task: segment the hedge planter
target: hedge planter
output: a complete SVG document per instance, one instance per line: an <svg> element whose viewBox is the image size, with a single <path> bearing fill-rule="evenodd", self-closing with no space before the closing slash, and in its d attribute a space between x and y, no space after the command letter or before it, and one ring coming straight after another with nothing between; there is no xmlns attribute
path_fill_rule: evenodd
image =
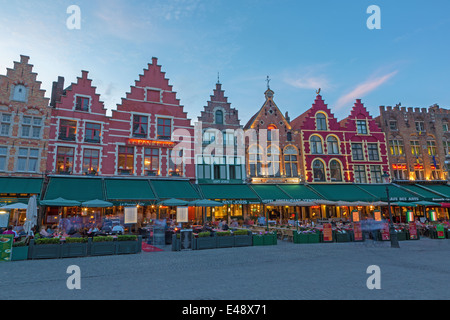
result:
<svg viewBox="0 0 450 320"><path fill-rule="evenodd" d="M234 236L228 235L230 236L217 236L216 243L217 248L229 248L234 246Z"/></svg>
<svg viewBox="0 0 450 320"><path fill-rule="evenodd" d="M142 248L142 236L136 237L138 236L130 235L123 235L117 237L116 246L116 254L135 254L141 252Z"/></svg>
<svg viewBox="0 0 450 320"><path fill-rule="evenodd" d="M277 245L277 235L275 234L265 234L263 237L263 241L264 245Z"/></svg>
<svg viewBox="0 0 450 320"><path fill-rule="evenodd" d="M308 233L308 243L319 243L320 241L320 233Z"/></svg>
<svg viewBox="0 0 450 320"><path fill-rule="evenodd" d="M294 232L294 239L293 237L294 243L299 244L307 244L308 242L308 234L306 233L302 233Z"/></svg>
<svg viewBox="0 0 450 320"><path fill-rule="evenodd" d="M61 247L60 240L56 238L56 239L30 239L30 245L28 253L28 259L55 259L61 257Z"/></svg>
<svg viewBox="0 0 450 320"><path fill-rule="evenodd" d="M234 238L234 245L235 247L239 247L252 246L252 235L250 234L246 235L235 235Z"/></svg>
<svg viewBox="0 0 450 320"><path fill-rule="evenodd" d="M112 255L116 254L116 245L114 241L113 242L113 237L95 237L93 238L89 238L89 247L90 249L88 253L91 256L97 256Z"/></svg>
<svg viewBox="0 0 450 320"><path fill-rule="evenodd" d="M209 249L213 249L217 247L217 237L213 237L209 236L210 237L202 237L194 238L195 248L197 250Z"/></svg>
<svg viewBox="0 0 450 320"><path fill-rule="evenodd" d="M263 246L264 244L264 239L262 235L253 235L253 246Z"/></svg>
<svg viewBox="0 0 450 320"><path fill-rule="evenodd" d="M66 243L61 245L61 258L68 258L83 257L87 256L87 243L85 242L80 242L78 243Z"/></svg>
<svg viewBox="0 0 450 320"><path fill-rule="evenodd" d="M11 260L14 261L18 261L27 260L28 258L28 252L29 247L27 246L17 246L12 248L12 255Z"/></svg>
<svg viewBox="0 0 450 320"><path fill-rule="evenodd" d="M351 241L350 234L348 233L342 233L336 232L335 235L336 242L349 242Z"/></svg>

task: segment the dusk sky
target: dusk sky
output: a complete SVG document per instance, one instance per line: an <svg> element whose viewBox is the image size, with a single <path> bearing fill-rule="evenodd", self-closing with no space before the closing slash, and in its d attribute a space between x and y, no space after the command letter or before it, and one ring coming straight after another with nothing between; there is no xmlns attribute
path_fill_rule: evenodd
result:
<svg viewBox="0 0 450 320"><path fill-rule="evenodd" d="M393 105L400 103L406 107L428 107L436 103L445 108L450 108L450 40L450 0L417 1L395 0L326 0L314 1L284 0L280 1L264 0L150 0L30 1L0 0L0 73L4 74L22 54L29 56L47 97L51 95L51 86L58 76L64 76L68 87L81 74L81 70L87 70L107 108L114 109L150 62L152 57L156 57L189 117L195 121L213 92L219 71L223 89L233 107L238 109L242 126L263 106L267 75L271 80L270 85L275 94L275 101L282 112L288 111L292 120L312 106L318 87L325 101L339 120L348 116L355 99L361 99L373 116L377 116L380 105ZM81 11L81 30L69 30L65 22L70 16L66 9L71 5L78 5ZM371 15L366 10L371 5L378 5L381 11L381 29L370 30L366 23Z"/></svg>

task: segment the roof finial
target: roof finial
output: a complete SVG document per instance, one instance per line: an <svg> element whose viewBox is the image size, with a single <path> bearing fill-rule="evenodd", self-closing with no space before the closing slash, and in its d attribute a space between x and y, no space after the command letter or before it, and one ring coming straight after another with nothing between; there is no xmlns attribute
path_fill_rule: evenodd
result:
<svg viewBox="0 0 450 320"><path fill-rule="evenodd" d="M220 74L218 71L217 84L220 84Z"/></svg>
<svg viewBox="0 0 450 320"><path fill-rule="evenodd" d="M316 92L317 95L319 95L321 91L321 88L319 88Z"/></svg>
<svg viewBox="0 0 450 320"><path fill-rule="evenodd" d="M267 85L267 87L270 91L270 84L271 78L270 80L269 76L267 76L267 81L266 79Z"/></svg>

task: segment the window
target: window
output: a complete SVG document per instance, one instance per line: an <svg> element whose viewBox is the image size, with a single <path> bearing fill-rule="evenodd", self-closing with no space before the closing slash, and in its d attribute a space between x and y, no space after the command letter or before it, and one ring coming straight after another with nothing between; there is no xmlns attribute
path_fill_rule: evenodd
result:
<svg viewBox="0 0 450 320"><path fill-rule="evenodd" d="M134 147L131 147L119 146L118 161L118 173L122 175L130 175L134 173Z"/></svg>
<svg viewBox="0 0 450 320"><path fill-rule="evenodd" d="M391 155L395 155L399 156L404 154L404 148L403 141L401 140L390 140L389 143L390 147L390 151Z"/></svg>
<svg viewBox="0 0 450 320"><path fill-rule="evenodd" d="M230 179L234 180L238 180L242 179L242 170L241 159L237 157L236 156L233 160L233 163L229 164L229 171Z"/></svg>
<svg viewBox="0 0 450 320"><path fill-rule="evenodd" d="M72 173L74 161L74 148L66 147L58 147L57 152L57 161L56 165L57 173L64 174L68 174Z"/></svg>
<svg viewBox="0 0 450 320"><path fill-rule="evenodd" d="M27 98L27 88L23 85L15 85L13 88L13 95L12 100L16 101L25 102L26 102Z"/></svg>
<svg viewBox="0 0 450 320"><path fill-rule="evenodd" d="M183 156L183 150L173 151L175 150L169 150L169 175L174 176L183 176L183 163L184 165Z"/></svg>
<svg viewBox="0 0 450 320"><path fill-rule="evenodd" d="M362 143L352 143L352 154L353 160L364 160L363 148Z"/></svg>
<svg viewBox="0 0 450 320"><path fill-rule="evenodd" d="M97 174L99 170L99 154L100 154L99 150L91 149L84 149L83 160L83 173L88 174Z"/></svg>
<svg viewBox="0 0 450 320"><path fill-rule="evenodd" d="M279 133L277 127L274 125L269 125L267 129L267 141L279 141Z"/></svg>
<svg viewBox="0 0 450 320"><path fill-rule="evenodd" d="M311 149L311 153L314 154L323 154L323 151L322 140L320 137L313 135L310 139Z"/></svg>
<svg viewBox="0 0 450 320"><path fill-rule="evenodd" d="M59 138L60 140L75 141L76 137L77 121L67 120L61 119L60 122L60 129Z"/></svg>
<svg viewBox="0 0 450 320"><path fill-rule="evenodd" d="M148 117L146 116L137 115L133 115L133 137L140 138L147 138L148 134Z"/></svg>
<svg viewBox="0 0 450 320"><path fill-rule="evenodd" d="M330 163L330 173L331 181L341 182L342 180L342 172L340 163L336 160L332 160Z"/></svg>
<svg viewBox="0 0 450 320"><path fill-rule="evenodd" d="M237 145L237 137L235 140L235 137L234 133L230 133L224 132L223 135L224 139L223 142L224 146L232 146Z"/></svg>
<svg viewBox="0 0 450 320"><path fill-rule="evenodd" d="M268 147L268 151L267 160L268 158L267 165L267 170L269 178L270 177L279 177L281 176L280 165L281 164L280 157L280 151L277 147L271 146Z"/></svg>
<svg viewBox="0 0 450 320"><path fill-rule="evenodd" d="M225 157L217 157L215 158L214 159L214 164L213 168L214 174L214 179L219 180L223 180L227 179L227 173L226 171L227 167Z"/></svg>
<svg viewBox="0 0 450 320"><path fill-rule="evenodd" d="M422 121L416 121L415 123L416 131L420 133L425 131L424 124L424 122Z"/></svg>
<svg viewBox="0 0 450 320"><path fill-rule="evenodd" d="M215 132L217 131L213 130L206 130L203 134L203 145L208 145L214 143L216 141Z"/></svg>
<svg viewBox="0 0 450 320"><path fill-rule="evenodd" d="M101 124L91 123L87 122L85 128L85 142L92 143L100 143L101 135Z"/></svg>
<svg viewBox="0 0 450 320"><path fill-rule="evenodd" d="M219 110L218 109L215 113L215 123L218 124L223 124L223 111Z"/></svg>
<svg viewBox="0 0 450 320"><path fill-rule="evenodd" d="M256 177L257 176L261 176L262 174L262 152L260 148L256 146L252 146L249 150L249 158L250 176Z"/></svg>
<svg viewBox="0 0 450 320"><path fill-rule="evenodd" d="M284 152L285 168L285 172L287 177L298 177L298 171L297 154L297 150L293 147L287 147Z"/></svg>
<svg viewBox="0 0 450 320"><path fill-rule="evenodd" d="M357 165L355 166L354 167L354 173L355 183L367 183L365 166L363 165Z"/></svg>
<svg viewBox="0 0 450 320"><path fill-rule="evenodd" d="M2 113L4 114L0 114L1 126L0 131L0 135L4 136L8 136L10 131L11 121L11 114L6 114Z"/></svg>
<svg viewBox="0 0 450 320"><path fill-rule="evenodd" d="M389 123L389 127L391 131L396 131L398 130L397 121L395 120L390 120Z"/></svg>
<svg viewBox="0 0 450 320"><path fill-rule="evenodd" d="M435 156L436 154L436 142L434 141L427 141L427 146L428 154L431 156Z"/></svg>
<svg viewBox="0 0 450 320"><path fill-rule="evenodd" d="M3 147L0 147L0 171L6 171L7 167L6 169L8 149L9 148L1 146Z"/></svg>
<svg viewBox="0 0 450 320"><path fill-rule="evenodd" d="M155 176L160 175L159 162L159 149L151 148L145 148L144 153L144 168L147 176L148 175Z"/></svg>
<svg viewBox="0 0 450 320"><path fill-rule="evenodd" d="M327 138L327 148L328 154L339 154L339 150L338 139L335 137L333 136L331 136Z"/></svg>
<svg viewBox="0 0 450 320"><path fill-rule="evenodd" d="M450 155L450 141L445 141L444 139L443 143L444 151L446 155Z"/></svg>
<svg viewBox="0 0 450 320"><path fill-rule="evenodd" d="M76 97L76 104L75 109L80 111L84 111L88 112L89 110L90 99L86 97L78 97L80 96Z"/></svg>
<svg viewBox="0 0 450 320"><path fill-rule="evenodd" d="M433 180L438 180L442 179L440 177L440 172L439 168L440 169L439 165L431 165L431 172L430 179Z"/></svg>
<svg viewBox="0 0 450 320"><path fill-rule="evenodd" d="M405 164L393 164L392 167L393 176L394 180L407 180L408 175L407 172L407 165Z"/></svg>
<svg viewBox="0 0 450 320"><path fill-rule="evenodd" d="M29 116L23 116L22 121L22 128L21 137L26 138L32 138L39 139L41 135L42 122L42 118Z"/></svg>
<svg viewBox="0 0 450 320"><path fill-rule="evenodd" d="M417 164L414 166L415 176L416 180L424 180L424 174L423 165L419 164Z"/></svg>
<svg viewBox="0 0 450 320"><path fill-rule="evenodd" d="M171 131L172 133L171 124L171 119L158 118L157 123L157 133L158 139L166 140L170 140L171 138Z"/></svg>
<svg viewBox="0 0 450 320"><path fill-rule="evenodd" d="M367 121L365 120L357 120L356 122L357 130L358 134L368 134L367 125Z"/></svg>
<svg viewBox="0 0 450 320"><path fill-rule="evenodd" d="M290 142L292 141L292 133L291 132L287 132L287 141Z"/></svg>
<svg viewBox="0 0 450 320"><path fill-rule="evenodd" d="M414 141L410 141L411 147L411 149L412 155L417 156L419 156L421 152L420 151L420 145L419 141L413 140Z"/></svg>
<svg viewBox="0 0 450 320"><path fill-rule="evenodd" d="M446 122L444 123L443 124L443 130L444 132L448 132L449 130L448 123Z"/></svg>
<svg viewBox="0 0 450 320"><path fill-rule="evenodd" d="M211 179L211 158L209 157L198 157L197 168L197 175L198 179Z"/></svg>
<svg viewBox="0 0 450 320"><path fill-rule="evenodd" d="M327 129L327 119L325 115L326 114L320 113L319 112L316 116L316 130L321 130L326 131Z"/></svg>
<svg viewBox="0 0 450 320"><path fill-rule="evenodd" d="M378 144L374 143L369 143L368 146L368 154L369 160L374 161L378 161L380 160L379 155L378 148Z"/></svg>
<svg viewBox="0 0 450 320"><path fill-rule="evenodd" d="M382 183L382 179L381 166L377 165L371 165L370 167L371 177L372 183Z"/></svg>
<svg viewBox="0 0 450 320"><path fill-rule="evenodd" d="M39 154L39 149L25 148L19 148L17 167L18 172L36 172L37 170L37 166Z"/></svg>
<svg viewBox="0 0 450 320"><path fill-rule="evenodd" d="M313 163L313 173L314 181L319 182L325 182L325 171L323 162L319 160L315 160Z"/></svg>

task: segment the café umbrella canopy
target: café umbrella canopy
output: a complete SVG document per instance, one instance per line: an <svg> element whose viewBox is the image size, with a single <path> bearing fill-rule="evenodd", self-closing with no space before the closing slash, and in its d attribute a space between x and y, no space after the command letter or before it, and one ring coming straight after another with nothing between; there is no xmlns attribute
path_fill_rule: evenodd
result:
<svg viewBox="0 0 450 320"><path fill-rule="evenodd" d="M390 204L394 206L405 207L414 207L418 206L414 203L404 202L393 202L395 203Z"/></svg>
<svg viewBox="0 0 450 320"><path fill-rule="evenodd" d="M443 206L439 203L424 201L418 201L420 202L415 202L416 206L417 205L428 207L439 207Z"/></svg>
<svg viewBox="0 0 450 320"><path fill-rule="evenodd" d="M26 213L26 220L24 226L24 230L27 234L29 237L32 228L36 225L37 221L37 205L36 196L32 196L29 200Z"/></svg>
<svg viewBox="0 0 450 320"><path fill-rule="evenodd" d="M280 200L276 200L278 201L274 201L266 204L268 206L296 206L295 202L286 201Z"/></svg>
<svg viewBox="0 0 450 320"><path fill-rule="evenodd" d="M76 207L81 206L81 202L73 200L67 200L63 198L56 198L58 199L50 200L45 200L40 202L41 204L42 205L52 207Z"/></svg>
<svg viewBox="0 0 450 320"><path fill-rule="evenodd" d="M14 210L27 209L28 207L28 205L21 203L14 203L16 204L12 204L1 207L1 209Z"/></svg>
<svg viewBox="0 0 450 320"><path fill-rule="evenodd" d="M97 199L93 200L87 201L86 202L82 202L81 205L82 207L91 208L106 208L115 206L113 204L113 203Z"/></svg>
<svg viewBox="0 0 450 320"><path fill-rule="evenodd" d="M204 199L200 199L202 200L195 200L188 203L189 206L198 207L219 207L223 206L223 203L221 202Z"/></svg>
<svg viewBox="0 0 450 320"><path fill-rule="evenodd" d="M170 199L164 200L158 203L157 204L157 205L166 206L175 206L173 207L180 206L186 206L190 203L188 201L177 199L171 198L173 199Z"/></svg>

